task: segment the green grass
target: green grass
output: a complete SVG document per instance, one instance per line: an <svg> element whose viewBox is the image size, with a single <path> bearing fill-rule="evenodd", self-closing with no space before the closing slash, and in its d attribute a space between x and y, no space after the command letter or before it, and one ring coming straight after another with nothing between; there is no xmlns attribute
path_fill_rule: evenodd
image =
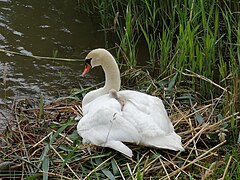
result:
<svg viewBox="0 0 240 180"><path fill-rule="evenodd" d="M212 101L216 98L221 97L221 100L212 109L212 113L215 114L215 119L219 114L224 118L239 111L240 105L239 87L240 85L240 24L240 3L236 0L231 1L225 0L221 1L213 0L195 0L151 1L143 0L139 1L133 0L132 1L106 0L102 1L92 0L90 4L95 4L93 11L97 14L97 10L105 13L103 27L111 31L115 32L119 39L116 54L116 60L127 65L129 75L123 78L124 85L128 87L133 87L152 94L162 90L166 86L166 82L161 80L166 77L171 77L178 72L174 86L182 86L183 90L178 93L185 97L194 96L196 91L198 98L203 104L209 100ZM229 134L229 146L239 150L239 146L237 142L239 135L239 120L236 118L231 118L226 128ZM138 67L141 51L142 47L146 47L148 52L148 57L145 61L146 67ZM239 163L232 158L236 156L236 151L227 152L225 159L232 157L229 168L239 169ZM236 174L230 171L226 178L230 179ZM105 4L104 8L98 5L99 2ZM191 89L187 94L184 89ZM144 46L140 43L140 40L145 42ZM239 151L236 159L239 159ZM224 169L222 166L222 174Z"/></svg>
<svg viewBox="0 0 240 180"><path fill-rule="evenodd" d="M119 38L119 43L117 53L117 59L125 63L131 68L136 67L138 60L138 56L141 52L142 47L139 42L139 38L144 39L148 50L149 58L144 61L149 64L148 70L156 79L165 77L173 73L177 70L183 73L187 69L207 78L233 92L239 92L239 81L235 79L239 78L240 59L240 49L239 45L240 39L239 21L240 17L239 12L240 8L238 1L198 1L194 0L186 1L161 1L157 2L153 1L116 1L96 1L92 0L92 4L95 3L99 11L104 12L104 16L100 12L100 15L104 21L103 25L107 30L114 26L114 30ZM211 88L213 94L221 94L221 90L202 80L196 81L192 78L191 86L194 90L199 91L207 98L211 98L209 91ZM178 81L185 81L190 79L180 75ZM233 103L235 104L232 108L236 111L239 107L239 103ZM234 93L234 98L239 101L239 97L238 93ZM226 103L229 104L233 96L230 96ZM106 6L98 6L100 2Z"/></svg>
<svg viewBox="0 0 240 180"><path fill-rule="evenodd" d="M231 122L239 121L239 112L225 116L218 109L226 97L222 95L216 99L212 99L203 103L203 100L199 98L199 94L186 86L182 86L177 80L181 72L177 72L164 79L160 80L153 79L149 74L143 70L130 69L124 72L122 76L124 87L129 88L130 84L135 89L141 90L162 98L177 132L182 138L182 142L185 148L185 152L180 153L128 144L133 151L134 155L132 160L115 151L107 148L96 147L89 145L83 145L79 136L76 131L76 126L79 121L74 120L77 114L81 116L81 109L80 104L83 94L91 88L82 87L81 91L73 92L72 96L55 101L48 104L43 102L43 96L36 102L22 99L17 101L13 104L13 110L14 118L9 123L4 133L0 134L4 143L1 147L0 156L0 172L5 172L0 174L0 177L5 177L33 179L37 178L44 179L49 179L53 178L62 179L144 179L153 178L172 179L176 178L183 179L196 179L200 178L211 179L223 178L228 179L238 178L240 169L239 164L240 157L238 148L237 139L231 139L239 134L239 125L231 128ZM203 78L207 83L211 83L211 81L202 76L198 76L194 74L196 78ZM2 167L7 163L11 169ZM190 70L188 74L181 74L184 76L192 75ZM102 86L101 83L96 86Z"/></svg>
<svg viewBox="0 0 240 180"><path fill-rule="evenodd" d="M121 53L127 65L131 68L137 65L139 51L141 51L141 47L139 47L139 38L145 39L147 49L148 47L149 59L144 60L150 65L148 70L152 73L155 72L154 77L161 76L162 77L167 76L177 69L181 71L188 69L198 74L213 80L220 85L233 87L234 82L226 79L230 74L231 77L238 76L239 72L235 72L239 67L239 27L238 23L239 15L238 11L236 10L239 5L236 1L198 1L194 0L188 1L161 1L157 2L153 1L117 1L119 0L111 1L106 0L104 1L92 1L97 7L103 20L103 25L105 29L114 29L119 38L118 54L117 59L121 60L119 53ZM206 96L210 97L208 91L212 86L202 81L197 86L194 82L192 85L194 89L199 90ZM181 75L179 80L185 80Z"/></svg>

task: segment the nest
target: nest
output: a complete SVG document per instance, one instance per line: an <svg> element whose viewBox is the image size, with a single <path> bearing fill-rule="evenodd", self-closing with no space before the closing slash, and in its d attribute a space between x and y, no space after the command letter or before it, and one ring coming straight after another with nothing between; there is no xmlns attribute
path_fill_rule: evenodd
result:
<svg viewBox="0 0 240 180"><path fill-rule="evenodd" d="M216 99L202 105L195 103L190 106L182 101L173 101L167 105L170 116L176 131L182 138L183 147L185 148L185 152L176 152L168 150L157 149L128 144L133 151L134 157L131 159L111 149L81 144L81 140L76 131L76 126L78 122L77 117L82 115L81 106L78 100L63 99L44 105L40 102L35 102L27 100L19 100L15 102L12 110L14 116L8 125L4 133L0 134L2 142L0 157L3 160L0 163L0 177L21 178L31 177L43 179L51 178L62 179L94 179L98 178L103 179L136 179L140 178L147 179L151 178L166 179L171 179L175 178L188 179L191 177L195 179L207 179L213 177L224 178L233 160L232 156L226 158L225 149L228 139L227 137L228 133L227 126L232 118L239 119L238 113L223 117L218 116L217 103L222 99ZM222 169L222 173L215 175L218 169Z"/></svg>

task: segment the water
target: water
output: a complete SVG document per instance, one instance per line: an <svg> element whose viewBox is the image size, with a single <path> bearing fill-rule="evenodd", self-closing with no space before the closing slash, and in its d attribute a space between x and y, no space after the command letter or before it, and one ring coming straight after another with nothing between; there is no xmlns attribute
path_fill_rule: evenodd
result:
<svg viewBox="0 0 240 180"><path fill-rule="evenodd" d="M105 46L104 35L102 31L98 31L101 27L99 21L96 17L90 17L83 13L77 12L77 0L73 0L56 1L52 0L44 1L34 0L30 1L26 0L16 1L18 0L0 0L0 48L3 49L22 53L28 55L35 55L52 57L54 53L59 57L74 58L84 58L86 54L80 55L85 50ZM71 62L44 60L35 59L27 57L9 54L10 53L0 53L0 123L5 122L9 117L9 112L6 107L12 104L14 99L31 98L39 99L42 94L46 102L69 94L73 88L78 88L80 84L84 84L85 79L80 77L83 67L82 63L76 62Z"/></svg>

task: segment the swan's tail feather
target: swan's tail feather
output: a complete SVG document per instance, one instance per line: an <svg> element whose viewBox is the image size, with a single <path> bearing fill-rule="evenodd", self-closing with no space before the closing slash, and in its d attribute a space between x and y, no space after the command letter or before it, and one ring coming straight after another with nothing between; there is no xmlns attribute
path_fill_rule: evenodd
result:
<svg viewBox="0 0 240 180"><path fill-rule="evenodd" d="M151 146L164 149L168 149L176 151L184 151L184 148L182 147L181 138L180 136L174 133L172 134L167 136L159 137L149 137L144 140L144 142L142 142L144 145Z"/></svg>
<svg viewBox="0 0 240 180"><path fill-rule="evenodd" d="M133 151L124 144L120 141L116 141L112 140L113 141L109 141L104 144L104 147L108 147L120 152L124 154L129 157L132 157L133 156L132 152Z"/></svg>

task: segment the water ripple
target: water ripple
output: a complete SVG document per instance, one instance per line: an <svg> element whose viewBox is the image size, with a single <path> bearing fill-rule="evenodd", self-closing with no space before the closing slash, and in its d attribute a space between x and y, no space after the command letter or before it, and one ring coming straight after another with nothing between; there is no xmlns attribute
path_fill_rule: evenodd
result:
<svg viewBox="0 0 240 180"><path fill-rule="evenodd" d="M17 47L17 48L20 52L21 53L27 56L32 56L34 55L30 52L26 50L22 47Z"/></svg>
<svg viewBox="0 0 240 180"><path fill-rule="evenodd" d="M82 51L94 47L104 47L104 33L96 30L102 27L97 27L98 22L85 15L80 15L73 11L76 7L76 3L70 0L62 1L56 1L52 0L44 1L40 1L0 0L0 48L21 53L27 56L35 55L52 57L53 56L71 58L79 58ZM73 88L78 88L80 84L87 84L83 78L80 78L82 67L79 63L33 59L33 58L15 55L8 53L0 53L0 124L1 122L1 112L7 113L6 104L11 104L15 99L24 98L33 98L38 99L40 95L43 95L45 100L52 100L60 96L68 96ZM3 70L7 65L7 70L6 77L3 77ZM88 79L91 83L98 81L94 79ZM2 84L5 78L6 83Z"/></svg>

